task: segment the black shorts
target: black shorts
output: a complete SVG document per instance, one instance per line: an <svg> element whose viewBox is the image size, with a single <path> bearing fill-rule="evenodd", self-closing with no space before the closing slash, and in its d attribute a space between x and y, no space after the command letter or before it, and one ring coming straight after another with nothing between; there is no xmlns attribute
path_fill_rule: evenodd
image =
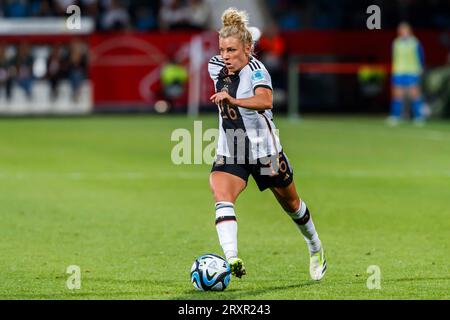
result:
<svg viewBox="0 0 450 320"><path fill-rule="evenodd" d="M211 172L217 171L230 173L243 179L247 184L249 175L252 175L260 191L263 191L268 188L275 187L281 187L283 188L289 186L293 179L293 170L284 152L283 151L278 154L278 159L274 157L265 159L259 159L253 164L248 162L240 164L234 159L219 155L217 157L212 167Z"/></svg>

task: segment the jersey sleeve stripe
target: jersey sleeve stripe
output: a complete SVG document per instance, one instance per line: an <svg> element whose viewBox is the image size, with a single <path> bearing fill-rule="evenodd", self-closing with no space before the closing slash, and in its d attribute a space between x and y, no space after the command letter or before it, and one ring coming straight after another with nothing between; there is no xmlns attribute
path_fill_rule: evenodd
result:
<svg viewBox="0 0 450 320"><path fill-rule="evenodd" d="M251 63L253 67L253 70L251 71L254 71L258 69L259 69L256 64L256 61L254 61Z"/></svg>
<svg viewBox="0 0 450 320"><path fill-rule="evenodd" d="M213 62L210 61L209 64L211 64L216 65L221 67L225 67L225 64Z"/></svg>
<svg viewBox="0 0 450 320"><path fill-rule="evenodd" d="M253 91L254 93L256 89L260 87L265 88L272 90L273 90L271 86L263 84L259 84L255 86L254 85Z"/></svg>
<svg viewBox="0 0 450 320"><path fill-rule="evenodd" d="M217 57L214 57L209 60L212 61L220 63L225 63Z"/></svg>
<svg viewBox="0 0 450 320"><path fill-rule="evenodd" d="M254 68L251 61L249 64L249 65L251 69L251 71L254 71Z"/></svg>

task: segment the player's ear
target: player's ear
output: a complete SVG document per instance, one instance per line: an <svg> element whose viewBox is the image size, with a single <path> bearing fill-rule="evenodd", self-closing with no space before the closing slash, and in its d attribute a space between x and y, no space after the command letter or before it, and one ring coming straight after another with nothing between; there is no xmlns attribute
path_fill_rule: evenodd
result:
<svg viewBox="0 0 450 320"><path fill-rule="evenodd" d="M245 44L244 46L244 50L247 57L249 57L251 54L251 48L252 48L251 44Z"/></svg>

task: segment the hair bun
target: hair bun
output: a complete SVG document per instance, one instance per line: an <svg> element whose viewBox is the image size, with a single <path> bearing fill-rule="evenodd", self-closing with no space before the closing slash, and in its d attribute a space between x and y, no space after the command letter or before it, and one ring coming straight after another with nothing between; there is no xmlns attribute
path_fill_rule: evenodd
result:
<svg viewBox="0 0 450 320"><path fill-rule="evenodd" d="M222 16L222 22L224 27L232 27L234 26L239 28L240 29L246 28L248 23L248 16L245 11L239 11L235 8L230 8L226 10L225 11Z"/></svg>

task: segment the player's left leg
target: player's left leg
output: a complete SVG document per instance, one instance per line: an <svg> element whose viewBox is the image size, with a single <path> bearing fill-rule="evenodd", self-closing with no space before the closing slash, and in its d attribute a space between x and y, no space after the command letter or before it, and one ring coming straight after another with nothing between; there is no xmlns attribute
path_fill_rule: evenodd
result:
<svg viewBox="0 0 450 320"><path fill-rule="evenodd" d="M313 280L321 280L325 274L327 266L323 248L310 214L305 202L300 199L296 190L294 180L286 187L272 187L271 190L280 204L293 220L305 239L310 253L310 275Z"/></svg>
<svg viewBox="0 0 450 320"><path fill-rule="evenodd" d="M391 92L392 90L391 106L391 110L390 115L388 119L388 124L392 126L397 125L402 117L403 103L404 98L405 94L405 90L400 81L402 79L400 76L394 77Z"/></svg>

